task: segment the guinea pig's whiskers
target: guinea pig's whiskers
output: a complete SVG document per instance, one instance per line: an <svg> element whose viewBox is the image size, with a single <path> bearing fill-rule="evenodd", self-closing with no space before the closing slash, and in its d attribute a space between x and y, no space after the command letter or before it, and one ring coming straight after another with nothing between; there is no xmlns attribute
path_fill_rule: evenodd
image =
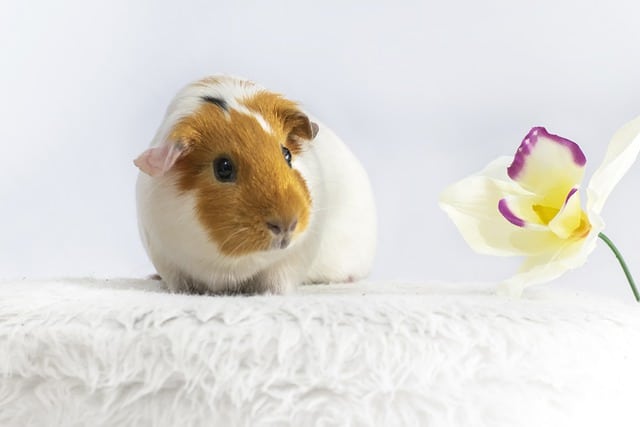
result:
<svg viewBox="0 0 640 427"><path fill-rule="evenodd" d="M224 247L227 243L232 242L235 238L248 230L248 228L246 227L242 227L238 229L236 229L230 234L227 237L219 246ZM238 249L242 242L240 241L241 242L235 244L231 252L234 253ZM228 228L232 228L234 227L230 227Z"/></svg>
<svg viewBox="0 0 640 427"><path fill-rule="evenodd" d="M307 229L302 233L312 236L321 236L322 234L319 230L311 229Z"/></svg>
<svg viewBox="0 0 640 427"><path fill-rule="evenodd" d="M329 211L331 209L327 208L320 208L316 209L313 209L311 212L315 214L316 213Z"/></svg>
<svg viewBox="0 0 640 427"><path fill-rule="evenodd" d="M235 245L231 250L231 254L234 255L241 255L242 249L243 251L243 246L246 245L248 240L250 241L254 239L248 239L244 238L246 239L239 239L237 240ZM244 232L249 232L251 231L251 227L244 227L238 232L246 233ZM257 249L255 248L250 248L253 249Z"/></svg>

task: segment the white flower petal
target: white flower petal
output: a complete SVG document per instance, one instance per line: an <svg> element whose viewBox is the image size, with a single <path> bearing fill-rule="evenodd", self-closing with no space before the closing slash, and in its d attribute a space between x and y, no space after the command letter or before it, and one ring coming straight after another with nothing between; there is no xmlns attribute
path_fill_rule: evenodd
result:
<svg viewBox="0 0 640 427"><path fill-rule="evenodd" d="M509 179L506 173L506 168L511 161L510 157L502 157L491 163L482 171L448 187L440 196L440 206L449 216L458 228L466 242L478 253L504 256L515 255L535 255L558 247L564 243L548 229L532 229L519 227L509 222L499 213L498 206L501 199L514 195L531 196L531 194Z"/></svg>
<svg viewBox="0 0 640 427"><path fill-rule="evenodd" d="M559 238L566 239L573 235L576 229L580 227L582 219L582 211L578 189L573 189L567 197L564 205L558 213L549 223L549 227Z"/></svg>
<svg viewBox="0 0 640 427"><path fill-rule="evenodd" d="M498 293L510 296L519 297L524 289L529 286L548 282L559 277L569 270L577 268L584 264L591 252L595 249L599 232L603 229L604 223L598 215L594 215L590 220L592 228L589 234L586 238L568 243L556 250L527 258L522 265L518 273L500 284L498 288Z"/></svg>
<svg viewBox="0 0 640 427"><path fill-rule="evenodd" d="M587 187L587 211L600 213L609 195L615 186L631 167L635 161L640 151L640 116L625 125L615 133L610 142L604 160L598 169L594 173Z"/></svg>
<svg viewBox="0 0 640 427"><path fill-rule="evenodd" d="M498 210L504 219L517 226L528 228L533 228L538 230L545 229L546 225L542 223L540 216L532 208L537 202L539 198L538 196L510 196L500 200L498 204Z"/></svg>

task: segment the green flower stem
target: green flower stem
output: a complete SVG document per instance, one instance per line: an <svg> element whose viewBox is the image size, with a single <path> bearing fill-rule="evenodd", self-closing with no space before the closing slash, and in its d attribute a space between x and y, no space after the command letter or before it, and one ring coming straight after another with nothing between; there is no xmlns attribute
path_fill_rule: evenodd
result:
<svg viewBox="0 0 640 427"><path fill-rule="evenodd" d="M617 248L613 243L604 233L600 232L597 236L604 241L614 253L620 264L623 270L630 285L634 295L637 302L640 302L640 295L635 285L634 281L624 260Z"/></svg>

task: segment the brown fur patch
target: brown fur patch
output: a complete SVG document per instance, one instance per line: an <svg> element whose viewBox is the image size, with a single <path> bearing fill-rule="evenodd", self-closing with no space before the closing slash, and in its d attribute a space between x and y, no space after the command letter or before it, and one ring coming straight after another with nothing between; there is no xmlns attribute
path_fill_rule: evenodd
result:
<svg viewBox="0 0 640 427"><path fill-rule="evenodd" d="M196 215L224 255L238 256L269 248L272 237L265 223L276 218L285 220L298 219L295 235L305 230L309 222L311 199L306 183L298 171L289 167L282 154L281 145L287 140L293 125L280 113L271 111L267 108L250 108L262 114L273 130L272 134L267 133L254 118L232 109L227 115L215 105L203 104L196 112L177 123L171 134L173 141L182 141L187 147L183 156L176 163L174 168L178 178L178 187L183 192L194 191L196 196ZM213 170L213 161L223 155L231 159L236 169L236 183L217 182ZM296 105L286 101L285 105L292 107Z"/></svg>
<svg viewBox="0 0 640 427"><path fill-rule="evenodd" d="M271 92L263 91L250 98L243 101L244 105L251 110L261 114L267 122L273 125L274 123L278 124L286 138L284 144L291 152L294 156L301 153L304 149L304 144L308 143L313 137L313 130L310 122L307 116L301 112L297 104L277 94Z"/></svg>

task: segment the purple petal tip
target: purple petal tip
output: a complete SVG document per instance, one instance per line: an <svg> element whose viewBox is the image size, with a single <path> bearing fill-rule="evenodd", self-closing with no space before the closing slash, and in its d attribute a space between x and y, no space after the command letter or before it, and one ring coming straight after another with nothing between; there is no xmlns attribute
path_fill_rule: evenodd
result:
<svg viewBox="0 0 640 427"><path fill-rule="evenodd" d="M586 163L586 157L578 145L574 142L560 136L548 133L544 127L539 126L532 128L524 138L515 154L513 162L507 169L508 176L515 181L522 171L526 162L526 157L530 155L533 149L541 137L549 139L565 147L571 152L575 164L583 167Z"/></svg>
<svg viewBox="0 0 640 427"><path fill-rule="evenodd" d="M501 199L498 204L498 210L506 220L515 225L519 227L525 227L525 221L520 218L513 213L508 206L507 199Z"/></svg>
<svg viewBox="0 0 640 427"><path fill-rule="evenodd" d="M566 205L570 199L578 190L577 188L572 188L569 192L565 200L565 202L564 204Z"/></svg>

